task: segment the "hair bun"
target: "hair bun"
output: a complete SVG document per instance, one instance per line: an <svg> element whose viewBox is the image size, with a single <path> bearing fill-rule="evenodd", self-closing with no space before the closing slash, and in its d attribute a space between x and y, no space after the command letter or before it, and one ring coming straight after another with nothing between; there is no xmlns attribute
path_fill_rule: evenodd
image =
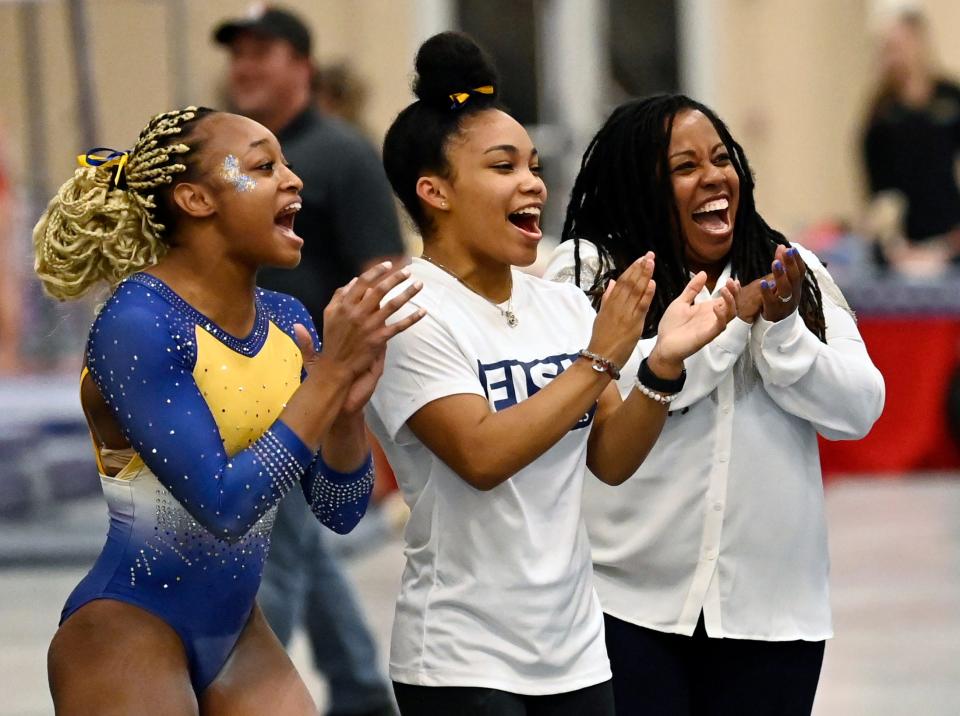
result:
<svg viewBox="0 0 960 716"><path fill-rule="evenodd" d="M463 33L448 31L433 36L424 42L418 52L415 63L417 78L414 83L414 91L418 98L427 103L448 106L450 102L449 95L488 85L494 86L494 95L483 95L492 101L496 96L498 77L492 61L470 36Z"/></svg>

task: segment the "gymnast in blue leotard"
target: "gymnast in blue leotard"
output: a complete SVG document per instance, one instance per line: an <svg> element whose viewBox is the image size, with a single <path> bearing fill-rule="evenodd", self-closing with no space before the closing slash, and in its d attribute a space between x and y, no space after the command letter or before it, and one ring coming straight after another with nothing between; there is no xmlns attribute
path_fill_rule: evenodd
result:
<svg viewBox="0 0 960 716"><path fill-rule="evenodd" d="M200 693L217 675L247 619L258 587L277 501L299 481L320 521L337 532L349 532L363 514L373 481L369 458L352 474L334 472L277 417L300 382L301 361L293 330L294 323L312 324L297 300L270 292L258 292L254 329L243 339L232 337L185 302L163 282L147 273L137 273L122 282L101 312L91 332L87 353L88 371L110 408L118 414L132 444L121 470L112 477L101 463L101 480L111 519L105 551L65 604L63 620L92 599L111 597L135 604L166 620L183 639L195 688Z"/></svg>
<svg viewBox="0 0 960 716"><path fill-rule="evenodd" d="M417 286L381 307L381 299L408 274L380 265L339 291L325 313L323 351L309 315L295 298L254 288L258 265L295 265L302 242L292 229L302 183L285 164L275 138L259 124L235 115L190 108L154 117L130 153L95 150L80 158L83 165L52 201L34 231L38 273L49 293L61 298L76 297L102 278L115 286L90 330L81 389L109 514L108 539L93 568L69 596L49 656L51 690L58 713L144 712L143 703L183 713L313 713L311 698L254 604L277 502L291 489L302 489L318 520L336 532L349 532L364 513L374 479L361 414L380 373L386 341L419 317L387 325L385 320L415 293Z"/></svg>

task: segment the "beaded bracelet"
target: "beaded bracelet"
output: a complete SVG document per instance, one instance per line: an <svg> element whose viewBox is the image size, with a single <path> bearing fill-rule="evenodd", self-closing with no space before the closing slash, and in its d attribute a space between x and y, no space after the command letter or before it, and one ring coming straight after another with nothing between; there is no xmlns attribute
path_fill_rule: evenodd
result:
<svg viewBox="0 0 960 716"><path fill-rule="evenodd" d="M620 379L620 368L612 361L604 357L594 353L586 349L582 349L578 353L579 356L591 361L591 366L593 370L599 373L608 373L614 381Z"/></svg>
<svg viewBox="0 0 960 716"><path fill-rule="evenodd" d="M637 380L654 391L663 394L674 394L679 392L684 387L686 376L686 372L683 368L679 377L672 379L665 379L655 374L649 366L648 358L644 358L641 362L637 374Z"/></svg>
<svg viewBox="0 0 960 716"><path fill-rule="evenodd" d="M675 393L668 395L652 390L637 379L636 384L637 389L644 395L649 398L664 405L668 405L680 395Z"/></svg>
<svg viewBox="0 0 960 716"><path fill-rule="evenodd" d="M636 384L639 391L644 395L664 405L668 405L678 396L684 385L686 377L686 370L682 370L680 376L674 379L665 379L658 376L650 369L647 357L641 361L636 380Z"/></svg>

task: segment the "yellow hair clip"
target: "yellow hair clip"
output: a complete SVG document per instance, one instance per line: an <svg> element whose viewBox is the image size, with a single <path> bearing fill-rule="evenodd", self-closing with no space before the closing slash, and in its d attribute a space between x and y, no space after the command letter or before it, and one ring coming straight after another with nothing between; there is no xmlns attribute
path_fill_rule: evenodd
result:
<svg viewBox="0 0 960 716"><path fill-rule="evenodd" d="M486 85L464 92L452 93L449 96L452 101L451 109L455 109L461 107L467 102L471 94L476 93L490 95L494 94L494 87L491 85Z"/></svg>
<svg viewBox="0 0 960 716"><path fill-rule="evenodd" d="M108 148L99 147L89 150L87 153L77 156L78 165L84 167L108 167L117 166L116 172L112 179L112 185L119 187L125 166L128 160L129 151L125 150L115 150Z"/></svg>

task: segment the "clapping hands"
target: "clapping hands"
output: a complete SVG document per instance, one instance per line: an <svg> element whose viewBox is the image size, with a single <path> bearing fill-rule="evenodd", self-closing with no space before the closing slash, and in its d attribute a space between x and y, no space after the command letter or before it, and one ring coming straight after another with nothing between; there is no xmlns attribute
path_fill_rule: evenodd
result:
<svg viewBox="0 0 960 716"><path fill-rule="evenodd" d="M387 323L388 319L410 301L422 288L421 282L415 282L388 301L382 302L389 291L407 279L410 275L408 267L393 271L389 261L375 266L336 291L333 298L324 311L324 328L323 355L333 365L326 367L345 371L350 374L351 386L347 392L342 409L346 413L354 413L362 409L371 396L383 369L387 341L420 320L426 313L421 309L414 310L395 322ZM316 369L321 354L315 353L308 331L298 323L295 329L305 368L308 373Z"/></svg>
<svg viewBox="0 0 960 716"><path fill-rule="evenodd" d="M748 323L753 323L758 315L762 315L766 320L773 322L779 321L793 313L799 304L806 267L797 250L782 245L777 247L774 260L771 265L772 272L742 288L737 303L737 315Z"/></svg>
<svg viewBox="0 0 960 716"><path fill-rule="evenodd" d="M658 375L664 375L678 373L684 359L695 353L719 335L736 314L736 302L741 288L737 281L730 280L721 288L719 297L695 303L696 298L706 284L707 274L701 271L690 280L681 294L668 306L659 323L657 342L650 357L651 367ZM658 373L657 363L663 366Z"/></svg>

